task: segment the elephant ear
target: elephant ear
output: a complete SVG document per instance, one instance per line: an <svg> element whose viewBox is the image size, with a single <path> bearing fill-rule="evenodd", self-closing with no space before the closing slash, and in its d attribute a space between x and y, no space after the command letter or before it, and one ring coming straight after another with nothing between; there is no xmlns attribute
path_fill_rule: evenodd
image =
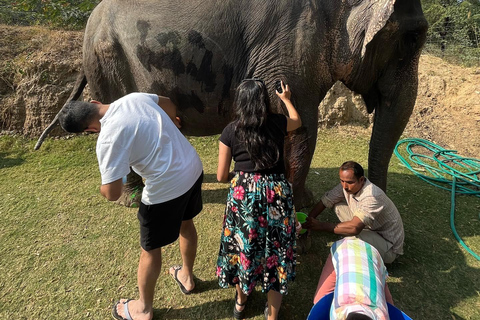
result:
<svg viewBox="0 0 480 320"><path fill-rule="evenodd" d="M361 48L361 56L364 57L366 50L368 44L380 30L384 27L394 10L395 0L368 0L364 1L356 0L351 0L349 1L352 6L350 15L347 21L347 28L350 38L350 47L355 51Z"/></svg>

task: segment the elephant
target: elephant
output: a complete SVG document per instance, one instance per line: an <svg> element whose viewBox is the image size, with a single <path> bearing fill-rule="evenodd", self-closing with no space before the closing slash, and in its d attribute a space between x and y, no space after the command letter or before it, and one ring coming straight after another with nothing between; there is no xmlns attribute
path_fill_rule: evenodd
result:
<svg viewBox="0 0 480 320"><path fill-rule="evenodd" d="M303 126L286 137L285 160L288 178L293 184L295 204L299 209L312 204L312 193L304 186L316 144L319 104L334 83L340 81L353 91L362 95L369 113L375 111L368 158L368 177L374 183L386 191L387 171L393 150L411 115L417 95L418 63L428 26L419 0L237 0L233 1L185 0L102 0L92 12L86 25L83 48L83 67L69 99L79 99L87 82L93 99L109 103L130 92L143 91L170 97L177 106L183 134L197 136L219 134L233 116L232 103L236 86L245 78L263 78L271 94L273 112L285 113L286 109L275 96L274 83L279 79L288 83L292 91L292 100L302 118ZM48 133L57 123L58 114L34 146L37 150Z"/></svg>

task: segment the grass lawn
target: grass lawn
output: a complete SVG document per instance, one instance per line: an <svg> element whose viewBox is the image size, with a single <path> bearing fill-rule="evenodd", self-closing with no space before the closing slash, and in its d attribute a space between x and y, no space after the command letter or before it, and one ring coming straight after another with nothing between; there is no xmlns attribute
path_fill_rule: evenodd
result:
<svg viewBox="0 0 480 320"><path fill-rule="evenodd" d="M34 141L18 137L0 136L0 319L110 319L111 305L120 298L137 297L136 274L139 252L139 234L135 209L118 206L105 200L99 193L100 178L95 155L95 135L64 139L48 139L39 151L33 151ZM389 267L389 286L397 306L414 320L480 319L480 262L465 251L455 239L449 225L450 193L431 186L412 175L393 155L388 175L388 193L402 214L406 233L405 254ZM154 303L155 319L232 319L234 289L220 289L217 283L215 270L227 185L216 183L217 141L216 137L189 138L204 162L204 210L195 220L199 236L199 248L195 268L197 279L196 294L183 296L176 284L168 275L168 267L179 262L178 242L163 248L163 265ZM321 131L307 182L316 199L338 182L338 166L345 160L354 159L367 166L368 137L341 128ZM298 256L297 279L292 283L282 306L282 319L307 319L319 275L331 243L339 238L318 232L312 236L312 247L309 252ZM480 254L480 198L460 195L457 199L456 220L457 232L474 252ZM267 297L257 290L249 299L247 319L263 319L263 307ZM325 212L322 218L335 221L333 212Z"/></svg>

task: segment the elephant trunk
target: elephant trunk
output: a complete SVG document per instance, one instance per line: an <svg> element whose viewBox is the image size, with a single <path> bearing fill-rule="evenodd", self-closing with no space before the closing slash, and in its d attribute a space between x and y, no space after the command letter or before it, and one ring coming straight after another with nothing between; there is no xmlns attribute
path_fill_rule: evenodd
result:
<svg viewBox="0 0 480 320"><path fill-rule="evenodd" d="M80 97L87 83L87 79L83 71L83 69L78 76L76 82L72 91L67 101L76 100ZM39 138L33 150L38 150L41 146L48 135L51 131L58 123L59 114L62 110L64 106L63 105L50 124L43 132Z"/></svg>

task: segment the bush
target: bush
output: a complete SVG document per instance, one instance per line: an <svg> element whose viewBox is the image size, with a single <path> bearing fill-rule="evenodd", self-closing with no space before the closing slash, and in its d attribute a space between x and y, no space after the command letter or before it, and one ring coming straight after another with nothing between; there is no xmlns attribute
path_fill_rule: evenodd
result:
<svg viewBox="0 0 480 320"><path fill-rule="evenodd" d="M20 0L12 2L5 0L0 0L0 22L5 24L22 25L30 25L39 24L54 27L60 27L70 29L80 29L84 27L91 12L101 0L40 0Z"/></svg>
<svg viewBox="0 0 480 320"><path fill-rule="evenodd" d="M480 5L478 1L474 2L451 0L424 0L422 2L425 16L429 24L429 29L427 37L427 42L424 50L431 54L444 58L449 61L468 66L480 65Z"/></svg>
<svg viewBox="0 0 480 320"><path fill-rule="evenodd" d="M421 0L425 16L429 24L429 28L425 50L430 53L454 62L460 63L468 66L475 65L480 65L479 47L480 37L480 0ZM0 0L0 23L14 25L31 25L38 24L69 29L80 29L84 27L91 12L101 0Z"/></svg>

